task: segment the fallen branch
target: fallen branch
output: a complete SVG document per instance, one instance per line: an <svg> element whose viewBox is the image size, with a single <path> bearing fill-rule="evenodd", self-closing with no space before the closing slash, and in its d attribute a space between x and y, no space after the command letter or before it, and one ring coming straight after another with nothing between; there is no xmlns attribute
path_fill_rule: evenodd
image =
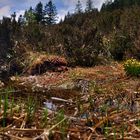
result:
<svg viewBox="0 0 140 140"><path fill-rule="evenodd" d="M15 140L33 140L30 138L20 138L20 137L8 134L0 133L0 135L8 137L11 139L11 138Z"/></svg>
<svg viewBox="0 0 140 140"><path fill-rule="evenodd" d="M123 112L116 114L112 114L114 115L108 116L106 117L94 126L92 129L92 127L88 128L93 131L91 132L95 132L96 127L97 128L110 119L112 119L116 117L124 114L128 112L124 111Z"/></svg>
<svg viewBox="0 0 140 140"><path fill-rule="evenodd" d="M48 137L50 133L50 131L51 131L63 122L67 119L66 116L65 118L61 120L61 121L54 125L49 129L47 131L45 130L41 135L34 138L32 139L35 140L36 140L44 136L47 140L49 140Z"/></svg>
<svg viewBox="0 0 140 140"><path fill-rule="evenodd" d="M52 100L64 102L69 103L73 103L73 101L71 100L67 100L60 98L55 97L51 97Z"/></svg>
<svg viewBox="0 0 140 140"><path fill-rule="evenodd" d="M30 132L28 133L37 132L44 132L44 129L26 129L16 128L12 128L7 130L12 131L25 132Z"/></svg>

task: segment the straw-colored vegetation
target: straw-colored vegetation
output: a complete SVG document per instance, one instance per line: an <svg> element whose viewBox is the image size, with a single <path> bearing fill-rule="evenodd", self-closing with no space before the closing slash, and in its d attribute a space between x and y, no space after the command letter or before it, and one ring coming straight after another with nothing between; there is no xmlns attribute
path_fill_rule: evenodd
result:
<svg viewBox="0 0 140 140"><path fill-rule="evenodd" d="M25 11L24 16L20 16L17 22L16 13L11 14L11 18L5 17L0 21L0 139L13 140L138 140L140 136L140 60L140 0L108 0L104 2L100 10L95 8L91 0L87 0L86 10L82 8L82 2L78 0L74 13L68 12L63 21L56 23L57 17L57 13L54 1L50 0L46 4L39 2L35 7L31 7Z"/></svg>
<svg viewBox="0 0 140 140"><path fill-rule="evenodd" d="M5 90L1 90L1 100L0 104L1 108L1 125L4 127L0 130L2 136L6 138L17 139L21 139L23 140L27 138L36 139L69 139L94 139L98 138L103 139L135 139L139 138L139 129L140 124L139 111L139 101L140 83L138 77L130 77L125 73L123 65L117 63L113 63L106 66L97 66L93 68L79 68L81 67L74 68L60 74L55 74L55 72L50 73L51 77L46 73L41 76L17 77L19 76L13 77L12 87L15 89L9 88ZM37 92L29 88L34 86L34 88L42 88ZM62 80L58 81L53 81L53 79L60 79ZM49 87L47 89L43 86L44 84ZM45 82L49 78L50 83ZM27 77L33 79L27 80ZM37 80L32 80L35 78Z"/></svg>

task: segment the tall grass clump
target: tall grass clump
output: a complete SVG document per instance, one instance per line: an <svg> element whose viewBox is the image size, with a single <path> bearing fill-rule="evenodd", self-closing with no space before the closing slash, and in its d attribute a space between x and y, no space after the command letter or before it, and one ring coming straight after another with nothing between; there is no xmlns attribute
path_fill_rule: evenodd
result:
<svg viewBox="0 0 140 140"><path fill-rule="evenodd" d="M136 76L140 76L140 62L135 59L130 59L125 62L124 63L123 67L124 65L124 69L127 75Z"/></svg>
<svg viewBox="0 0 140 140"><path fill-rule="evenodd" d="M11 101L10 110L10 115L12 118L13 114L14 102L14 96L13 96Z"/></svg>
<svg viewBox="0 0 140 140"><path fill-rule="evenodd" d="M42 120L42 127L45 127L47 125L48 119L48 109L46 107L43 111Z"/></svg>
<svg viewBox="0 0 140 140"><path fill-rule="evenodd" d="M3 127L7 126L6 125L6 120L8 107L8 95L7 92L4 98L4 102L3 113Z"/></svg>
<svg viewBox="0 0 140 140"><path fill-rule="evenodd" d="M34 97L28 97L28 102L27 100L26 106L27 118L28 122L32 122L32 121L34 117L37 105L37 101L34 99L32 98Z"/></svg>

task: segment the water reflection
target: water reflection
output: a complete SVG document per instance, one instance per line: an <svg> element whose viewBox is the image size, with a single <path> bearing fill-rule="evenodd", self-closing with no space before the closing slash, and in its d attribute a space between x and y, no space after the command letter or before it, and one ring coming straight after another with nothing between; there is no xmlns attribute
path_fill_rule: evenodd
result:
<svg viewBox="0 0 140 140"><path fill-rule="evenodd" d="M46 108L53 111L56 111L57 107L52 101L47 100L44 102L45 108Z"/></svg>

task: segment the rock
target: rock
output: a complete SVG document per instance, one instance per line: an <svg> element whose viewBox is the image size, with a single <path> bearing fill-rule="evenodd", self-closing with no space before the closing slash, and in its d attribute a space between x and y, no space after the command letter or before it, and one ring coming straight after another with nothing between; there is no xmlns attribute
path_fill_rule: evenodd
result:
<svg viewBox="0 0 140 140"><path fill-rule="evenodd" d="M66 82L58 86L58 88L68 90L68 89L71 90L75 89L76 87L74 83L75 82Z"/></svg>

